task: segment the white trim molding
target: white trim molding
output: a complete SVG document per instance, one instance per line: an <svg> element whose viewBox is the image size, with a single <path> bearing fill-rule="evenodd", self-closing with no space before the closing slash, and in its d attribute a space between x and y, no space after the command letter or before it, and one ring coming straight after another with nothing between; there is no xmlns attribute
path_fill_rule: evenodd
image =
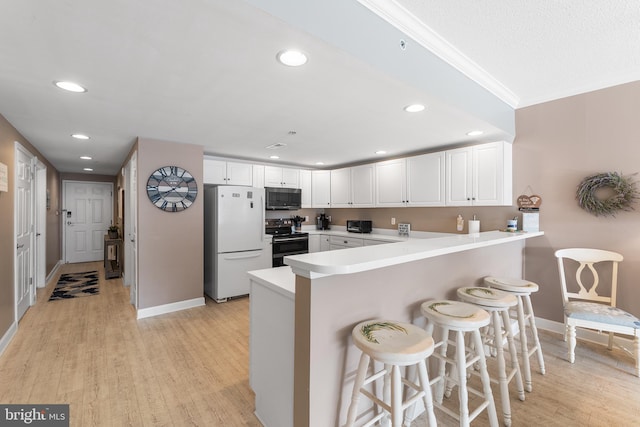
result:
<svg viewBox="0 0 640 427"><path fill-rule="evenodd" d="M169 313L183 310L197 307L205 305L205 299L206 298L202 297L177 302L151 307L137 310L137 320L141 319Z"/></svg>
<svg viewBox="0 0 640 427"><path fill-rule="evenodd" d="M428 26L396 1L392 0L358 0L359 3L413 39L422 46L455 68L513 108L517 107L520 101L519 97L485 70Z"/></svg>
<svg viewBox="0 0 640 427"><path fill-rule="evenodd" d="M0 339L0 356L2 355L10 343L17 332L18 324L15 322L13 322L4 335Z"/></svg>
<svg viewBox="0 0 640 427"><path fill-rule="evenodd" d="M45 283L48 285L51 280L55 277L57 273L59 268L64 264L63 260L59 260L56 264L45 278Z"/></svg>

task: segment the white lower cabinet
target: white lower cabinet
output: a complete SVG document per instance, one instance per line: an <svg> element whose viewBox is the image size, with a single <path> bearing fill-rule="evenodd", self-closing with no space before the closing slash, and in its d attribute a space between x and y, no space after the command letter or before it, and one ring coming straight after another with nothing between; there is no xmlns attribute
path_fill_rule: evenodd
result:
<svg viewBox="0 0 640 427"><path fill-rule="evenodd" d="M321 250L321 240L322 236L318 234L310 234L309 236L308 247L309 253L313 253L320 252Z"/></svg>
<svg viewBox="0 0 640 427"><path fill-rule="evenodd" d="M320 235L320 251L326 251L330 250L330 236L328 235Z"/></svg>
<svg viewBox="0 0 640 427"><path fill-rule="evenodd" d="M330 250L344 249L346 248L363 247L363 239L361 238L346 237L338 236L330 236L329 244L330 246Z"/></svg>

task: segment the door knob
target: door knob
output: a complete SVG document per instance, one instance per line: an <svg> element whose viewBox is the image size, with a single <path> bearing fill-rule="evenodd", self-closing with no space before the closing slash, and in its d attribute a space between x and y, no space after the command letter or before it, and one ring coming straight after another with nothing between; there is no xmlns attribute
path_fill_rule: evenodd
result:
<svg viewBox="0 0 640 427"><path fill-rule="evenodd" d="M72 223L73 222L69 221L68 220L67 225L72 225Z"/></svg>

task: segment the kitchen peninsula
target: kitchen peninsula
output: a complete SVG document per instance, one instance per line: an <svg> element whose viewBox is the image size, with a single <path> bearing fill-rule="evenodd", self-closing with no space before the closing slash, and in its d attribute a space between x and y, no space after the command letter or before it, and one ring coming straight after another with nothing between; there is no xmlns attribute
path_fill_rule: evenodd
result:
<svg viewBox="0 0 640 427"><path fill-rule="evenodd" d="M424 325L418 306L425 300L440 298L455 298L455 289L461 286L479 285L484 277L490 275L524 277L525 239L541 236L545 233L511 233L491 231L471 235L454 234L424 239L410 238L403 242L286 257L285 261L290 267L250 272L251 295L250 380L256 395L256 414L266 427L343 425L345 419L359 354L351 342L351 328L360 321L378 317Z"/></svg>

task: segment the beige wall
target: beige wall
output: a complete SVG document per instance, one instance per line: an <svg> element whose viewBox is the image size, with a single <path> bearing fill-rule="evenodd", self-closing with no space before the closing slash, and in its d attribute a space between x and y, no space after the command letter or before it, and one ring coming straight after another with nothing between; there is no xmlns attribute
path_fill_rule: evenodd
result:
<svg viewBox="0 0 640 427"><path fill-rule="evenodd" d="M139 138L137 143L138 225L138 308L143 309L203 297L203 198L202 194L203 170L203 149L200 145L184 144ZM152 172L161 167L169 165L181 166L192 174L199 186L199 193L193 205L184 211L175 213L162 211L152 204L146 193L146 183Z"/></svg>
<svg viewBox="0 0 640 427"><path fill-rule="evenodd" d="M514 145L514 189L523 190L528 186L543 198L540 217L541 229L545 231L545 237L528 241L527 252L526 277L539 283L542 289L535 297L536 314L546 319L562 321L559 282L553 251L567 247L594 247L620 252L626 258L620 266L618 306L640 317L640 288L637 281L640 276L640 204L635 204L636 211L618 213L615 218L596 217L582 210L576 203L576 187L584 177L594 173L614 171L629 174L640 172L640 143L637 135L640 106L640 82L627 84L516 110L517 136Z"/></svg>
<svg viewBox="0 0 640 427"><path fill-rule="evenodd" d="M8 192L0 192L0 338L8 331L14 320L14 231L14 177L15 173L14 162L16 141L40 159L47 167L47 186L51 200L51 207L46 213L47 233L46 256L46 273L50 272L61 257L60 246L60 222L58 214L60 199L59 175L57 170L0 114L0 162L8 166Z"/></svg>

